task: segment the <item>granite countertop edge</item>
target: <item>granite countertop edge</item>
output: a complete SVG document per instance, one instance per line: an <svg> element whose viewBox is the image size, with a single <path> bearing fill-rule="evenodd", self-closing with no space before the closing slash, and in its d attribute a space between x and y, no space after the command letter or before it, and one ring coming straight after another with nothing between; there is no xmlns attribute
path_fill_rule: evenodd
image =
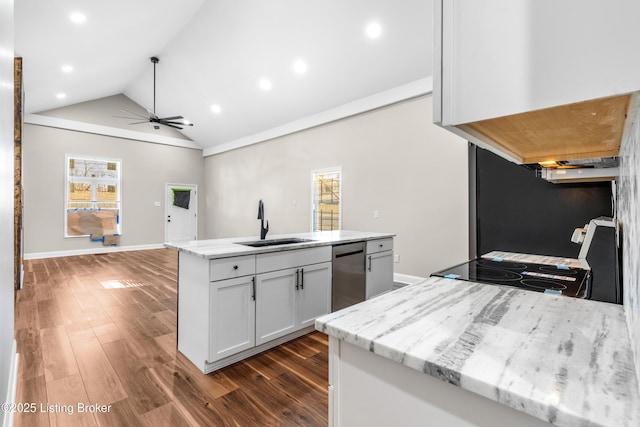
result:
<svg viewBox="0 0 640 427"><path fill-rule="evenodd" d="M555 296L498 286L433 277L317 319L315 329L429 375L559 426L597 425L622 427L640 425L640 401L631 346L622 306L572 298ZM493 364L494 372L488 369L489 364ZM553 358L545 362L545 355Z"/></svg>
<svg viewBox="0 0 640 427"><path fill-rule="evenodd" d="M165 247L207 259L215 259L228 257L269 253L347 243L395 237L394 233L369 232L349 230L332 231L297 233L274 235L268 236L266 240L289 238L309 239L310 241L298 243L255 248L250 246L242 245L243 242L250 242L260 240L255 237L243 237L200 240L184 242L164 242Z"/></svg>

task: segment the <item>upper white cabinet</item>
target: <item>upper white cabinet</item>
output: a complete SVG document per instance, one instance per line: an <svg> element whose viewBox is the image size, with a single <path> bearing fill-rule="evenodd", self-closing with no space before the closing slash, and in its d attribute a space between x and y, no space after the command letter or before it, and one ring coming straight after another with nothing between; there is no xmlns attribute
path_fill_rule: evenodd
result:
<svg viewBox="0 0 640 427"><path fill-rule="evenodd" d="M640 31L640 2L633 0L559 0L435 0L434 121L460 135L517 162L523 163L574 158L602 157L617 154L630 101L629 94L640 90L640 55L636 55Z"/></svg>

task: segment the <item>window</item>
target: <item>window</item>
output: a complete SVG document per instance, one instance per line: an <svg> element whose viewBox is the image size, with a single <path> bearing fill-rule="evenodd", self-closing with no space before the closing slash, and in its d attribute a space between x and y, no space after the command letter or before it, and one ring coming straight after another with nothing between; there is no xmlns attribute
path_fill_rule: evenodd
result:
<svg viewBox="0 0 640 427"><path fill-rule="evenodd" d="M317 170L312 172L312 231L338 230L341 229L341 168L337 167L336 168Z"/></svg>
<svg viewBox="0 0 640 427"><path fill-rule="evenodd" d="M121 160L78 156L72 155L65 155L66 168L65 217L65 237L72 237L94 235L107 235L120 234L121 228Z"/></svg>

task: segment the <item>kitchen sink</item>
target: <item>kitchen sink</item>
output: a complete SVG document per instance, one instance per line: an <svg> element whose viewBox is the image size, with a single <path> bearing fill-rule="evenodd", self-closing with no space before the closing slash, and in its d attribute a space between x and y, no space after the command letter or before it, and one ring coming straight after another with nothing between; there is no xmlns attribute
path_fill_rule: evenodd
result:
<svg viewBox="0 0 640 427"><path fill-rule="evenodd" d="M310 242L315 241L310 239L296 238L283 238L279 239L273 239L261 240L245 242L236 242L237 244L254 247L263 247L284 245L297 243Z"/></svg>

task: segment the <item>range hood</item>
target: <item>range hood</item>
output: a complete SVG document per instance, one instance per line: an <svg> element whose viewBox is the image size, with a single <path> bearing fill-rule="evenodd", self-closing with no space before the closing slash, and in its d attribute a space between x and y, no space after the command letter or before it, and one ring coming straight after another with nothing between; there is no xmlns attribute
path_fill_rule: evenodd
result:
<svg viewBox="0 0 640 427"><path fill-rule="evenodd" d="M594 182L603 181L611 181L616 179L619 173L619 161L618 157L604 157L600 158L580 159L570 160L541 162L535 165L526 165L537 170L538 176L548 181L555 183Z"/></svg>

